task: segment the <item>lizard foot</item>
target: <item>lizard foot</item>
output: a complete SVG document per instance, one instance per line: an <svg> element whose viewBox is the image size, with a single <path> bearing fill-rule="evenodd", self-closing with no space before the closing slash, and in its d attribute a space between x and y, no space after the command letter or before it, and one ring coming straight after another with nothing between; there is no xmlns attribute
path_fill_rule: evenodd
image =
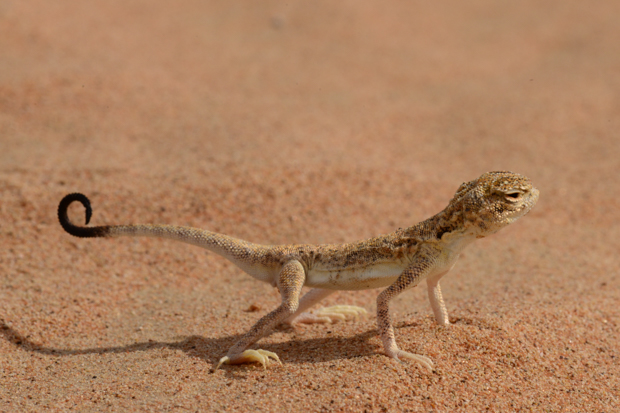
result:
<svg viewBox="0 0 620 413"><path fill-rule="evenodd" d="M367 314L367 312L364 308L355 306L345 305L338 305L319 309L314 312L305 312L298 315L293 321L295 323L303 323L307 324L320 323L332 323L336 321L346 321L352 319L357 319L360 315Z"/></svg>
<svg viewBox="0 0 620 413"><path fill-rule="evenodd" d="M419 363L429 370L429 372L433 372L433 364L430 358L425 356L407 352L402 350L398 350L393 354L389 354L389 356L395 359L400 361L402 357L404 359L409 359L415 361Z"/></svg>
<svg viewBox="0 0 620 413"><path fill-rule="evenodd" d="M227 356L221 358L218 364L214 370L214 372L223 364L239 364L253 362L257 362L261 364L265 370L271 361L270 358L275 360L282 365L280 360L276 353L270 352L262 349L254 350L249 349L241 353L231 357Z"/></svg>

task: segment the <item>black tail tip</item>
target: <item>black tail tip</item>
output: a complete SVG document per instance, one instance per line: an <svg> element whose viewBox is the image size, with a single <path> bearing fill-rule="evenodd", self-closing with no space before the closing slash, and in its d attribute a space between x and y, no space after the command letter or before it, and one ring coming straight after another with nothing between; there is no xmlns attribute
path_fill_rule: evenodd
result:
<svg viewBox="0 0 620 413"><path fill-rule="evenodd" d="M92 214L92 208L89 199L84 195L80 193L72 193L65 196L60 202L58 208L58 218L61 225L65 231L72 235L80 237L89 237L96 236L93 228L80 227L75 225L69 220L67 212L69 205L75 201L81 202L85 209L85 225L89 224Z"/></svg>
<svg viewBox="0 0 620 413"><path fill-rule="evenodd" d="M92 216L92 208L89 200L84 194L80 193L72 193L67 195L60 201L58 211L61 222L62 223L61 215L64 215L68 222L67 212L69 205L75 201L79 202L84 206L85 210L85 225L88 225Z"/></svg>

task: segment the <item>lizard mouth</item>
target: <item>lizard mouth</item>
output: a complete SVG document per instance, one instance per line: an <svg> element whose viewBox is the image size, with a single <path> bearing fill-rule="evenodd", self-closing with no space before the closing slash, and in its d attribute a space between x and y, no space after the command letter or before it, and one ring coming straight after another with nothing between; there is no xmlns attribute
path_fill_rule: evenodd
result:
<svg viewBox="0 0 620 413"><path fill-rule="evenodd" d="M529 193L528 200L527 198L526 205L526 212L524 213L528 213L534 206L537 202L539 198L539 193L540 193L538 189L533 187Z"/></svg>

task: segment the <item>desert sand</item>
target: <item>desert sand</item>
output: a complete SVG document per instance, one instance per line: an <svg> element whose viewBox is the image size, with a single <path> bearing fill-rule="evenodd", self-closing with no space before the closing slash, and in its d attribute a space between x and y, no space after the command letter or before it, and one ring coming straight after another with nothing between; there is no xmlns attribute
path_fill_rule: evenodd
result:
<svg viewBox="0 0 620 413"><path fill-rule="evenodd" d="M494 411L611 412L620 410L620 179L620 1L421 2L301 1L81 1L3 0L0 11L0 411L369 411ZM370 315L356 321L279 328L255 346L277 353L284 363L264 370L258 365L225 366L213 374L218 359L259 317L279 305L276 289L253 279L219 256L189 245L156 239L75 239L64 232L55 217L58 201L75 190L87 194L93 203L92 224L162 223L199 227L264 244L345 242L368 238L417 223L443 209L461 183L493 170L510 170L528 176L542 192L532 212L513 225L470 246L441 284L453 325L442 329L434 322L424 285L400 295L391 305L400 347L433 358L436 372L386 358L375 328L376 290L336 293L323 303L365 306ZM70 212L74 221L83 222L83 209L76 205Z"/></svg>

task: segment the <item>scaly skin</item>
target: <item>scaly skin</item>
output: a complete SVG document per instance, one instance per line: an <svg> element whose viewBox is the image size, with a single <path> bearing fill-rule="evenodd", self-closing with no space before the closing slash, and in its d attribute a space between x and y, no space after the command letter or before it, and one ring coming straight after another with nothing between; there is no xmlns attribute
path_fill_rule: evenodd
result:
<svg viewBox="0 0 620 413"><path fill-rule="evenodd" d="M394 359L409 358L432 370L432 361L426 357L401 350L397 346L389 312L389 301L426 278L430 302L437 322L444 327L450 323L439 285L440 278L451 269L464 247L475 240L494 233L526 214L537 202L539 194L528 178L512 172L502 171L485 173L477 179L462 184L446 208L436 215L414 226L363 241L345 244L264 246L205 230L186 227L162 225L126 225L87 227L75 226L67 217L68 206L74 201L82 203L86 209L86 225L92 213L89 200L83 194L69 194L60 202L58 214L61 225L69 233L78 237L146 236L167 238L199 246L220 254L254 277L278 287L282 297L281 305L258 321L228 352L216 366L258 361L265 367L273 359L280 361L276 354L263 350L246 350L279 323L300 319L303 323L338 319L338 312L350 315L364 310L354 307L340 308L315 316L303 312L335 290L355 290L387 287L377 297L377 323L386 354ZM300 299L300 290L305 285L315 288Z"/></svg>

